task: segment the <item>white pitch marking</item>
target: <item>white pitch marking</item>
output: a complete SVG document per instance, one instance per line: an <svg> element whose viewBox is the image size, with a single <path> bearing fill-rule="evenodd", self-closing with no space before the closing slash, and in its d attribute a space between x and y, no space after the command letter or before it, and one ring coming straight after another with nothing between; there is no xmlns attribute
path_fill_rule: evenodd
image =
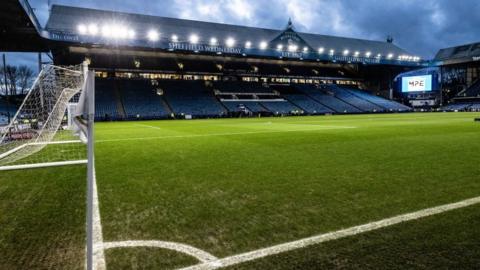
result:
<svg viewBox="0 0 480 270"><path fill-rule="evenodd" d="M142 124L133 124L137 126L145 127L153 129L157 129L161 130L162 128L154 126Z"/></svg>
<svg viewBox="0 0 480 270"><path fill-rule="evenodd" d="M184 244L172 242L161 241L151 240L147 241L143 240L131 240L129 241L103 242L103 248L106 249L116 248L135 247L154 247L172 250L189 255L196 258L201 262L207 262L214 261L218 260L218 258L207 252L191 246Z"/></svg>
<svg viewBox="0 0 480 270"><path fill-rule="evenodd" d="M457 209L466 207L480 203L480 196L458 202L425 209L418 211L389 218L333 232L318 235L311 237L298 240L277 245L244 253L227 257L213 261L199 264L184 268L181 270L202 270L206 269L210 270L233 265L254 260L265 257L314 245L321 243L375 230L405 222L414 220L430 216Z"/></svg>
<svg viewBox="0 0 480 270"><path fill-rule="evenodd" d="M93 189L93 262L94 266L93 269L98 270L106 270L106 264L104 252L104 246L102 229L100 215L98 195L97 190L96 173L94 168Z"/></svg>
<svg viewBox="0 0 480 270"><path fill-rule="evenodd" d="M326 130L345 129L353 129L358 127L352 126L339 126L337 127L331 126L325 128L305 129L273 131L256 131L244 132L222 133L199 134L181 135L164 136L148 137L127 138L119 139L115 139L97 140L96 143L107 142L131 141L140 140L153 140L159 139L182 138L202 137L219 136L227 136L238 135L261 134L275 133L298 132L306 132Z"/></svg>

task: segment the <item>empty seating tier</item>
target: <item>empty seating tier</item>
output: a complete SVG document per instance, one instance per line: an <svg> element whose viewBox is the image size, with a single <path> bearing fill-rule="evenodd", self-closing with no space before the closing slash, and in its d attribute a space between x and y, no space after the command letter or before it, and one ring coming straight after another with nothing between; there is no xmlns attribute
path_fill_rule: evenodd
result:
<svg viewBox="0 0 480 270"><path fill-rule="evenodd" d="M296 85L297 89L298 89L316 101L325 106L333 110L338 113L359 113L363 111L335 97L334 95L328 94L315 86L309 85Z"/></svg>
<svg viewBox="0 0 480 270"><path fill-rule="evenodd" d="M115 92L114 85L114 81L110 79L98 79L97 77L95 84L96 87L95 92L95 120L117 120L121 118L117 110L117 105Z"/></svg>
<svg viewBox="0 0 480 270"><path fill-rule="evenodd" d="M164 91L164 97L176 115L189 115L203 117L216 117L226 115L226 110L215 97L212 90L207 88L204 81L159 81L159 88Z"/></svg>
<svg viewBox="0 0 480 270"><path fill-rule="evenodd" d="M119 87L125 113L127 119L160 119L169 117L170 113L165 106L161 96L157 94L156 89L149 80L122 80Z"/></svg>

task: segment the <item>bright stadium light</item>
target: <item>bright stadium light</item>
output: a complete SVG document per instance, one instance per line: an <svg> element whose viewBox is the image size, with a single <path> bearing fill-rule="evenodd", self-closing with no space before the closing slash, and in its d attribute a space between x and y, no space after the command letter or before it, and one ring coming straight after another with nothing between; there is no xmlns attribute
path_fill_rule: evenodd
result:
<svg viewBox="0 0 480 270"><path fill-rule="evenodd" d="M381 58L383 56L380 54L381 53L377 54L377 58Z"/></svg>
<svg viewBox="0 0 480 270"><path fill-rule="evenodd" d="M171 36L171 40L174 42L178 42L178 36L174 34Z"/></svg>
<svg viewBox="0 0 480 270"><path fill-rule="evenodd" d="M318 52L321 53L319 54L324 53L324 48L322 47L321 46L318 50Z"/></svg>
<svg viewBox="0 0 480 270"><path fill-rule="evenodd" d="M282 50L283 49L283 45L282 44L278 44L277 46L277 50Z"/></svg>
<svg viewBox="0 0 480 270"><path fill-rule="evenodd" d="M128 38L130 39L134 39L136 34L135 35L135 31L130 29L129 31L128 29Z"/></svg>
<svg viewBox="0 0 480 270"><path fill-rule="evenodd" d="M387 56L388 59L392 59L394 55L391 53L390 52Z"/></svg>
<svg viewBox="0 0 480 270"><path fill-rule="evenodd" d="M147 37L149 40L154 42L159 40L159 33L155 30L152 29L147 32Z"/></svg>
<svg viewBox="0 0 480 270"><path fill-rule="evenodd" d="M195 34L191 34L193 35L190 35L189 39L190 43L195 44L197 44L199 41L199 37Z"/></svg>
<svg viewBox="0 0 480 270"><path fill-rule="evenodd" d="M307 53L309 49L307 48L309 47L304 47L303 50L304 53Z"/></svg>
<svg viewBox="0 0 480 270"><path fill-rule="evenodd" d="M293 52L297 51L298 47L297 45L291 44L289 45L288 46L288 51Z"/></svg>
<svg viewBox="0 0 480 270"><path fill-rule="evenodd" d="M96 24L90 24L88 27L88 33L91 35L97 35L98 32L98 28Z"/></svg>
<svg viewBox="0 0 480 270"><path fill-rule="evenodd" d="M229 37L225 42L228 48L229 47L233 47L235 44L235 40L233 38Z"/></svg>
<svg viewBox="0 0 480 270"><path fill-rule="evenodd" d="M79 24L77 27L78 32L83 35L85 35L86 34L88 29L87 28L84 24Z"/></svg>
<svg viewBox="0 0 480 270"><path fill-rule="evenodd" d="M103 36L109 38L107 37L111 37L112 33L111 27L108 25L104 25L101 30L101 32Z"/></svg>
<svg viewBox="0 0 480 270"><path fill-rule="evenodd" d="M354 56L357 57L359 56L360 52L359 51L355 51Z"/></svg>
<svg viewBox="0 0 480 270"><path fill-rule="evenodd" d="M210 40L210 45L217 45L218 44L218 40L214 37L213 36Z"/></svg>
<svg viewBox="0 0 480 270"><path fill-rule="evenodd" d="M118 25L113 25L111 29L112 30L111 33L112 33L111 37L115 39L124 38L126 35L125 31L127 30L123 27Z"/></svg>
<svg viewBox="0 0 480 270"><path fill-rule="evenodd" d="M369 51L365 53L365 55L367 58L371 56L371 52Z"/></svg>
<svg viewBox="0 0 480 270"><path fill-rule="evenodd" d="M346 56L349 54L349 50L347 49L343 51L343 55Z"/></svg>
<svg viewBox="0 0 480 270"><path fill-rule="evenodd" d="M251 48L252 44L250 41L247 41L245 44L245 48Z"/></svg>
<svg viewBox="0 0 480 270"><path fill-rule="evenodd" d="M261 41L259 46L261 47L259 48L263 50L267 48L268 44L266 41Z"/></svg>
<svg viewBox="0 0 480 270"><path fill-rule="evenodd" d="M335 50L334 49L330 49L329 53L330 55L334 55L335 54Z"/></svg>

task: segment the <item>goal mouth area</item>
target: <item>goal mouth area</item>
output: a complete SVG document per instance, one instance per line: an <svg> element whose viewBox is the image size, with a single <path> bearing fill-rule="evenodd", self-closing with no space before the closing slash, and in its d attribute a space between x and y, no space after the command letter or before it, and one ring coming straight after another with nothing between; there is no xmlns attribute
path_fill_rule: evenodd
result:
<svg viewBox="0 0 480 270"><path fill-rule="evenodd" d="M8 170L45 167L58 166L79 164L83 164L87 163L86 154L86 150L84 144L81 140L64 140L66 141L36 142L27 143L19 145L0 155L0 171L4 170ZM68 154L73 151L83 153L76 159L72 161ZM42 161L42 156L46 153L50 154L48 158Z"/></svg>

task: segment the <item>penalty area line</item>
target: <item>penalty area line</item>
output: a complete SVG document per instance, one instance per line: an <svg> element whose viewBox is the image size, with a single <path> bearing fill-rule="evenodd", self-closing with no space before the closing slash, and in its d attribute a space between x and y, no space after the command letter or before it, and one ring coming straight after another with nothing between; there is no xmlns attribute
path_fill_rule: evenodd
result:
<svg viewBox="0 0 480 270"><path fill-rule="evenodd" d="M154 129L162 130L162 128L154 126L143 124L133 124L136 126L149 128Z"/></svg>
<svg viewBox="0 0 480 270"><path fill-rule="evenodd" d="M398 224L458 209L474 205L480 203L480 196L474 198L430 208L381 220L336 231L310 237L269 247L231 256L220 259L199 264L184 268L182 270L208 270L221 268L259 259L265 257L298 249L342 238L376 230Z"/></svg>
<svg viewBox="0 0 480 270"><path fill-rule="evenodd" d="M179 135L166 136L146 137L127 138L119 139L114 139L96 140L96 143L111 142L131 141L142 140L150 140L182 138L208 137L217 136L230 136L239 135L262 134L278 133L297 132L313 132L327 130L350 129L354 129L358 127L352 126L340 126L336 127L330 126L325 128L306 129L284 130L262 131L235 132L227 133L219 133L201 134Z"/></svg>

